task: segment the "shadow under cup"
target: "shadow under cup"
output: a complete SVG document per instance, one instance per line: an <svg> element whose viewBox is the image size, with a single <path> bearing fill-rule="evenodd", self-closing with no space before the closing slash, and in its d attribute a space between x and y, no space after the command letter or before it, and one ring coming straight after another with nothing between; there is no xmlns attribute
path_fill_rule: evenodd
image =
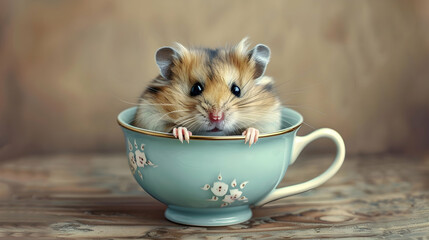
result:
<svg viewBox="0 0 429 240"><path fill-rule="evenodd" d="M118 115L118 122L124 132L128 163L133 176L142 188L153 197L168 206L165 215L169 220L187 225L210 226L230 225L248 220L252 215L250 207L256 205L274 190L282 179L291 160L295 135L302 123L303 119L299 113L291 109L283 108L282 113L283 128L279 131L261 135L257 143L250 147L244 143L244 136L191 136L190 143L182 143L170 133L156 132L135 127L130 124L134 118L136 107L125 110Z"/></svg>

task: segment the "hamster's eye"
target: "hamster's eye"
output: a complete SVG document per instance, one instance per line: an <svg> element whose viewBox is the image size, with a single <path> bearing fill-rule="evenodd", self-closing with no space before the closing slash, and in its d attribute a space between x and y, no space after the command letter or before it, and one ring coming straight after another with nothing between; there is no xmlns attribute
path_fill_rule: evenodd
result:
<svg viewBox="0 0 429 240"><path fill-rule="evenodd" d="M240 97L241 93L241 91L239 87L234 83L233 85L232 83L231 90L231 91L235 96Z"/></svg>
<svg viewBox="0 0 429 240"><path fill-rule="evenodd" d="M191 96L196 96L200 95L203 91L204 89L202 85L200 84L202 83L197 82L199 83L195 83L192 87L190 93Z"/></svg>

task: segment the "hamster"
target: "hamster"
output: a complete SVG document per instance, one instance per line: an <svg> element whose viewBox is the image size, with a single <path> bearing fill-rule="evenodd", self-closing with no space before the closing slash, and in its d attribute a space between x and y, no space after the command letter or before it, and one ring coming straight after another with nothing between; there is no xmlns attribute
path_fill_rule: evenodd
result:
<svg viewBox="0 0 429 240"><path fill-rule="evenodd" d="M201 48L186 48L177 42L177 50L170 47L163 47L157 50L155 57L160 73L149 85L141 96L133 124L138 127L151 130L171 133L183 143L183 139L189 142L191 134L206 135L245 135L245 143L249 142L249 146L256 143L260 134L272 132L279 130L281 126L281 105L280 101L273 91L273 78L264 75L270 56L270 49L263 44L259 44L249 51L247 37L235 46L215 49Z"/></svg>

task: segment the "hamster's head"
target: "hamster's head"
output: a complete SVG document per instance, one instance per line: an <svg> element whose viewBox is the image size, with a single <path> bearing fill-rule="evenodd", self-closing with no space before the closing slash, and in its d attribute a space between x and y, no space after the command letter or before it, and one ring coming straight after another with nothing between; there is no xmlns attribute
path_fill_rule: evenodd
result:
<svg viewBox="0 0 429 240"><path fill-rule="evenodd" d="M161 74L148 89L147 93L152 94L151 98L163 109L163 121L171 121L167 124L169 132L174 127L182 126L195 133L219 132L226 135L239 134L248 127L262 128L259 125L270 121L271 113L279 108L279 101L272 91L273 85L272 79L264 75L270 56L270 51L268 47L262 44L258 44L253 49L248 50L247 40L243 39L240 43L234 46L220 49L193 48L188 49L178 43L178 48L164 47L159 49L156 53L155 58Z"/></svg>

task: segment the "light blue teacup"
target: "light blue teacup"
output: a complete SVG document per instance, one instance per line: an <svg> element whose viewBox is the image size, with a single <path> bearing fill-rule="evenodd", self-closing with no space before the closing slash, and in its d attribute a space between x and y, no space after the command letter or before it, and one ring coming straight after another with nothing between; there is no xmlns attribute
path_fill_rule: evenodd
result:
<svg viewBox="0 0 429 240"><path fill-rule="evenodd" d="M282 109L282 117L285 124L280 131L261 135L258 142L250 147L244 143L244 136L191 136L190 144L183 144L170 133L156 132L135 127L130 124L134 118L136 107L125 110L118 115L118 122L124 132L129 166L135 179L146 192L156 199L168 206L165 215L167 219L181 224L201 226L219 226L235 224L246 221L252 217L251 207L259 206L272 201L309 190L323 184L338 171L343 162L345 154L344 142L339 134L331 129L319 129L304 137L295 136L303 121L303 117L296 111L286 108ZM326 171L314 179L298 184L277 189L276 188L284 176L289 165L293 163L301 151L307 144L320 137L327 137L334 141L337 147L337 153L334 161Z"/></svg>

